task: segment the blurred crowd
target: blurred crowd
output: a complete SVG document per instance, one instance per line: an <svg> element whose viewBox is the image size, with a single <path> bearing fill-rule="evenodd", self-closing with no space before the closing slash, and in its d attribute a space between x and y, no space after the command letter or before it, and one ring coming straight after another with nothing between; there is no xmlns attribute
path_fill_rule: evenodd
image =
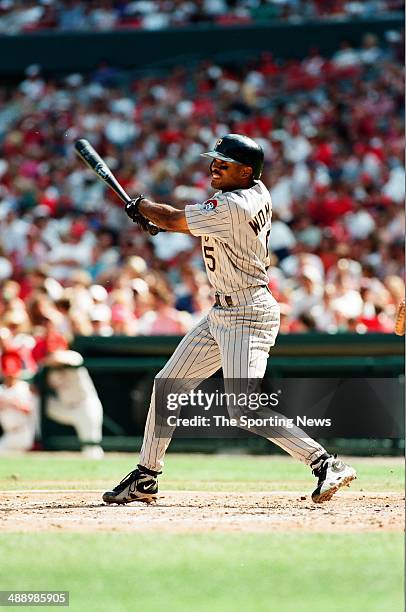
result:
<svg viewBox="0 0 406 612"><path fill-rule="evenodd" d="M22 32L26 33L50 29L66 31L101 30L105 31L120 28L136 28L154 30L172 27L210 23L221 25L247 24L257 22L266 22L273 19L292 20L356 17L373 17L404 9L403 0L193 0L103 0L0 0L0 32L7 34Z"/></svg>
<svg viewBox="0 0 406 612"><path fill-rule="evenodd" d="M242 65L205 63L189 68L179 67L154 75L132 77L104 64L89 76L74 74L59 79L43 77L39 66L31 66L19 86L0 86L0 333L10 349L17 348L28 372L33 372L50 352L65 348L73 335L183 335L211 307L213 296L205 275L198 238L183 234L161 234L151 239L127 219L121 204L74 154L73 142L80 137L87 138L106 159L129 194L140 192L178 207L203 201L211 195L207 161L199 155L227 132L244 133L259 141L267 154L263 182L270 188L274 208L270 246L273 253L268 282L282 309L281 332L393 332L394 309L404 294L404 168L403 71L396 46L381 47L373 35L366 35L362 47L355 49L345 40L332 58L326 60L314 48L303 61L278 61L268 54Z"/></svg>

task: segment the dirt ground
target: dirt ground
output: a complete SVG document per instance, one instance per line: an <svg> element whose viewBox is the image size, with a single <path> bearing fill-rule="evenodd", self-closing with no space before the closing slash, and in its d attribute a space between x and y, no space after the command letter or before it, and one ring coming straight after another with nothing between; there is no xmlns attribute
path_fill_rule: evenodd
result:
<svg viewBox="0 0 406 612"><path fill-rule="evenodd" d="M101 491L19 491L1 492L2 504L0 508L0 532L42 532L46 531L95 532L164 532L168 533L237 532L281 532L295 530L306 532L335 532L400 531L404 529L404 495L400 493L369 493L353 492L347 489L337 493L331 501L318 505L313 503L310 498L289 492L248 493L162 492L157 504L148 506L137 502L124 506L106 506L101 501Z"/></svg>

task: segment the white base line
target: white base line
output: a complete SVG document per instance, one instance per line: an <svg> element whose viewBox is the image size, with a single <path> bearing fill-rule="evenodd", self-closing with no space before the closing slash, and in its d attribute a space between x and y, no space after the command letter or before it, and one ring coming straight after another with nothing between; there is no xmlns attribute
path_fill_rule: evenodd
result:
<svg viewBox="0 0 406 612"><path fill-rule="evenodd" d="M225 495L233 495L237 496L253 494L257 496L261 495L266 496L289 496L296 497L299 495L307 495L304 491L300 490L296 491L279 490L242 492L236 491L204 491L168 490L158 494L158 497L164 497L167 495L174 495L178 494L189 495L211 495L218 497ZM0 491L0 498L2 495L25 494L47 494L70 493L83 493L102 494L104 490L76 489L63 490L61 489L55 489L33 490L28 489L24 490L10 490ZM399 490L398 492L392 491L385 492L381 491L365 491L345 490L346 494L351 496L382 497L395 497L402 496L404 499L404 490Z"/></svg>
<svg viewBox="0 0 406 612"><path fill-rule="evenodd" d="M0 495L13 494L18 494L39 493L37 494L48 493L95 493L99 494L104 492L102 490L78 489L71 489L67 490L59 489L48 489L40 490L36 489L34 490L28 489L23 490L5 490L0 491Z"/></svg>

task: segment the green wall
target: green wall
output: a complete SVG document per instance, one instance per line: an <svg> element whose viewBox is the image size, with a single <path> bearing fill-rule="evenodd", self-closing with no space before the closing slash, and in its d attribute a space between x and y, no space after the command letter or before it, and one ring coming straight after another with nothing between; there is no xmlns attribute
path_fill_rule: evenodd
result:
<svg viewBox="0 0 406 612"><path fill-rule="evenodd" d="M127 30L97 33L83 32L48 32L9 36L5 35L0 36L0 74L19 76L29 64L39 63L45 72L84 72L94 70L101 60L106 59L109 63L124 68L148 68L158 65L181 63L185 64L202 57L208 58L233 59L239 56L256 55L262 51L268 51L281 58L303 57L312 46L317 46L323 54L330 54L336 50L341 40L346 38L359 45L365 32L373 32L382 38L386 30L400 30L403 24L403 14L395 13L384 18L360 20L335 19L316 22L289 23L272 22L262 25L223 27L204 25L187 28L156 31Z"/></svg>
<svg viewBox="0 0 406 612"><path fill-rule="evenodd" d="M71 347L81 352L103 403L104 411L104 444L107 449L122 450L139 447L146 417L154 376L166 362L179 342L180 337L125 337L115 336L110 338L90 337L77 337ZM404 374L404 340L392 334L333 334L300 334L280 335L268 361L268 370L274 377L319 377L336 378L363 377L396 378ZM227 441L205 440L177 440L170 448L186 450L213 450L237 444L254 452L270 452L270 444L258 438L254 440ZM45 448L74 448L78 445L71 428L61 426L45 419L43 423L43 436ZM363 452L373 448L378 452L400 452L399 441L340 440L334 448L341 451L349 446L352 453ZM403 407L392 407L401 411Z"/></svg>

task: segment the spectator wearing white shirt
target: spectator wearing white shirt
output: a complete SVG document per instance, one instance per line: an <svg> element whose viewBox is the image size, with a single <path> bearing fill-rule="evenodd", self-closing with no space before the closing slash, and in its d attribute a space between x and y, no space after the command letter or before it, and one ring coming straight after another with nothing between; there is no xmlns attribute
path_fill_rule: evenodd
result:
<svg viewBox="0 0 406 612"><path fill-rule="evenodd" d="M404 202L405 198L405 171L401 164L397 163L390 171L388 180L383 187L383 193L390 198L395 202L400 204Z"/></svg>
<svg viewBox="0 0 406 612"><path fill-rule="evenodd" d="M2 249L7 255L17 250L25 250L26 244L26 238L30 228L30 224L28 220L19 218L14 210L9 210L4 218L0 220L1 244Z"/></svg>
<svg viewBox="0 0 406 612"><path fill-rule="evenodd" d="M357 66L360 64L360 59L359 52L351 45L349 41L342 41L340 45L340 49L333 55L332 60L333 64L338 68L344 69L347 68Z"/></svg>
<svg viewBox="0 0 406 612"><path fill-rule="evenodd" d="M70 232L64 237L64 241L53 247L48 256L48 261L50 272L55 279L60 280L66 280L71 276L72 272L78 268L86 268L91 262L92 247L95 237L89 234L80 236Z"/></svg>
<svg viewBox="0 0 406 612"><path fill-rule="evenodd" d="M41 76L41 67L37 64L33 64L28 66L25 72L26 79L22 81L18 89L25 95L33 101L39 101L43 95L45 91L45 82Z"/></svg>
<svg viewBox="0 0 406 612"><path fill-rule="evenodd" d="M363 207L361 203L354 200L353 211L345 215L345 224L351 238L355 240L362 240L371 235L376 226L373 216Z"/></svg>
<svg viewBox="0 0 406 612"><path fill-rule="evenodd" d="M299 126L297 123L293 123L290 128L289 132L283 140L283 152L285 160L294 164L305 161L309 156L312 150L311 142L302 134Z"/></svg>
<svg viewBox="0 0 406 612"><path fill-rule="evenodd" d="M272 230L270 235L269 246L272 252L277 256L279 261L280 261L289 255L291 250L297 243L295 236L289 226L278 218L278 215L274 213L272 220Z"/></svg>
<svg viewBox="0 0 406 612"><path fill-rule="evenodd" d="M291 297L292 299L292 312L294 316L298 318L302 314L310 312L312 308L319 305L321 303L323 295L323 287L316 271L311 266L304 266L304 267L298 279L299 284L298 288L294 290Z"/></svg>

